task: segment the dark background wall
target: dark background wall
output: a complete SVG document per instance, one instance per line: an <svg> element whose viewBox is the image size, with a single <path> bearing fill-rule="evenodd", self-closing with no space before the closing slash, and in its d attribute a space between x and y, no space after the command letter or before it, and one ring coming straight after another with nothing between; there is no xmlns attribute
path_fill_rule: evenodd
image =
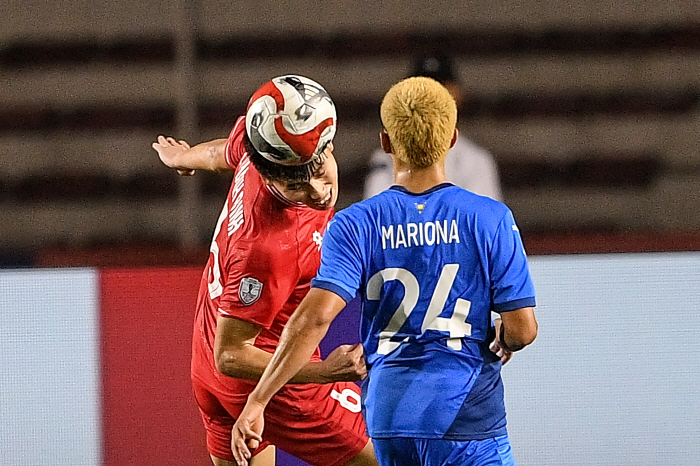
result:
<svg viewBox="0 0 700 466"><path fill-rule="evenodd" d="M340 209L360 199L370 151L376 147L379 104L384 91L407 74L413 54L423 51L451 53L470 97L460 115L460 131L493 153L500 168L506 203L513 209L528 247L562 251L591 250L585 244L634 244L643 249L663 242L670 249L697 248L700 223L700 155L698 148L700 93L700 9L695 1L558 2L416 1L302 1L290 2L256 1L103 2L12 0L4 3L6 21L0 30L0 181L0 260L5 264L57 264L57 257L83 257L82 266L108 259L113 262L201 263L230 179L206 174L185 181L161 166L149 144L161 133L195 142L226 135L254 89L272 76L288 73L306 74L324 84L338 104L339 128L336 144L341 174Z"/></svg>

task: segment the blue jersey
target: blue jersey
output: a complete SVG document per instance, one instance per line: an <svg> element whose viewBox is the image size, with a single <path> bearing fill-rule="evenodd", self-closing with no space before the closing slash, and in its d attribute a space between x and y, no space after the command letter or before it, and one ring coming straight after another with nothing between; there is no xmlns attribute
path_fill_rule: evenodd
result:
<svg viewBox="0 0 700 466"><path fill-rule="evenodd" d="M445 183L417 195L397 186L339 212L329 224L323 239L321 266L311 286L331 290L349 302L359 293L362 309L361 335L369 374L363 388L363 399L369 435L374 438L407 437L478 440L506 434L505 410L499 358L488 350L488 342L493 338L490 311L503 312L535 305L534 290L518 229L510 211L504 204Z"/></svg>

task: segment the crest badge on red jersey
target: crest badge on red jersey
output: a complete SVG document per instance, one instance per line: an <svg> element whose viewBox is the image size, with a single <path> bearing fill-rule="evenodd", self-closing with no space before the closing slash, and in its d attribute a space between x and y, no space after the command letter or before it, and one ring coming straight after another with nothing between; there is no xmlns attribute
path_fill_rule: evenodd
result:
<svg viewBox="0 0 700 466"><path fill-rule="evenodd" d="M239 291L239 297L242 303L247 306L252 304L256 302L260 297L262 292L263 287L263 283L256 279L252 277L246 277L241 280Z"/></svg>

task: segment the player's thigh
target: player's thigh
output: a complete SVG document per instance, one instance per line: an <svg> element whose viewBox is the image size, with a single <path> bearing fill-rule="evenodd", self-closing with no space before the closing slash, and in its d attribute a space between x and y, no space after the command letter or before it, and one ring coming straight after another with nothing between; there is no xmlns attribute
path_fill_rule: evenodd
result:
<svg viewBox="0 0 700 466"><path fill-rule="evenodd" d="M381 439L373 438L372 441L378 462L382 466L421 466L421 460L418 453L414 439L408 438L395 438Z"/></svg>
<svg viewBox="0 0 700 466"><path fill-rule="evenodd" d="M234 415L239 415L244 403L213 394L205 384L193 379L194 394L206 432L206 441L207 449L216 465L221 464L235 464L231 448L231 431L235 421ZM265 441L254 453L254 458L264 452L270 443ZM273 460L272 464L261 462L259 466L275 465ZM217 461L226 461L230 463L217 463ZM272 451L274 460L274 448Z"/></svg>
<svg viewBox="0 0 700 466"><path fill-rule="evenodd" d="M517 466L513 454L508 435L504 435L491 439L495 443L495 447L490 445L485 441L484 447L487 449L486 454L487 456L493 458L491 463L485 462L479 464L489 465L491 464L501 466Z"/></svg>
<svg viewBox="0 0 700 466"><path fill-rule="evenodd" d="M361 414L360 388L352 383L336 383L334 384L293 386L289 385L282 389L267 406L264 439L281 449L305 461L313 466L340 466L344 465L359 455L358 462L366 457L366 450L369 439L366 434L366 427ZM357 465L373 463L357 463Z"/></svg>
<svg viewBox="0 0 700 466"><path fill-rule="evenodd" d="M516 466L511 447L507 435L495 438L482 440L462 441L455 441L440 439L417 439L407 438L373 439L376 455L381 466Z"/></svg>
<svg viewBox="0 0 700 466"><path fill-rule="evenodd" d="M249 460L249 466L276 466L276 450L274 446L270 445ZM214 466L237 466L236 462L218 458L213 455L210 455Z"/></svg>
<svg viewBox="0 0 700 466"><path fill-rule="evenodd" d="M378 466L378 464L371 439L368 442L360 453L348 461L344 466Z"/></svg>
<svg viewBox="0 0 700 466"><path fill-rule="evenodd" d="M474 466L516 466L509 440L507 435L503 435L495 438L465 442L455 442L459 445L455 450L455 464L464 464Z"/></svg>

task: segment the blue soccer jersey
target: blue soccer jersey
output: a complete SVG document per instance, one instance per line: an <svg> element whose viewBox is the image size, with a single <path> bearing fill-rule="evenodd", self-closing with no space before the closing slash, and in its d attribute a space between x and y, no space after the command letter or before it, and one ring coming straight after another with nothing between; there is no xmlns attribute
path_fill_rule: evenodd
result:
<svg viewBox="0 0 700 466"><path fill-rule="evenodd" d="M359 293L362 307L361 333L369 374L363 388L365 416L370 436L374 438L407 437L477 440L505 435L506 425L499 358L488 350L488 342L493 338L490 311L504 312L535 305L534 290L518 229L510 211L504 204L446 183L418 195L397 186L339 212L327 228L323 241L321 266L312 286L331 290L349 302Z"/></svg>

